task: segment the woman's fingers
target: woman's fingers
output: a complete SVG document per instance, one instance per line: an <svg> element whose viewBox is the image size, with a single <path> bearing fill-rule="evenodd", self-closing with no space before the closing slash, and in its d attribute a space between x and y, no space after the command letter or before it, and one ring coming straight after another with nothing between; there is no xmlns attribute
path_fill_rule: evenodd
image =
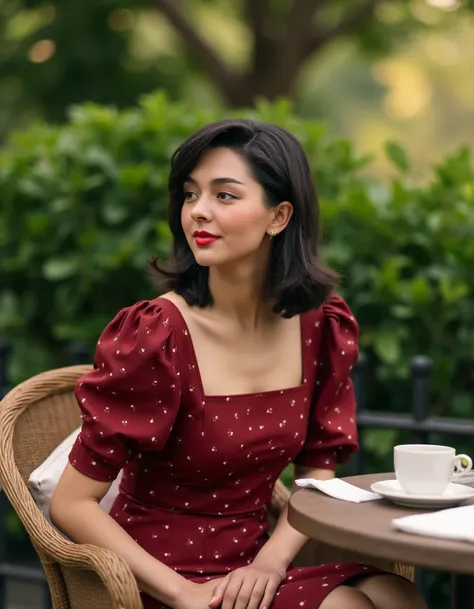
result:
<svg viewBox="0 0 474 609"><path fill-rule="evenodd" d="M242 576L235 575L230 577L222 602L222 609L235 609L236 606L235 603L244 582Z"/></svg>
<svg viewBox="0 0 474 609"><path fill-rule="evenodd" d="M247 571L248 572L234 572L228 576L215 587L213 599L209 605L212 609L257 609L269 609L274 599L276 593L281 582L279 578L275 576L261 575Z"/></svg>
<svg viewBox="0 0 474 609"><path fill-rule="evenodd" d="M278 589L281 582L276 580L272 578L273 579L269 580L266 586L265 591L263 598L258 606L259 609L269 609Z"/></svg>
<svg viewBox="0 0 474 609"><path fill-rule="evenodd" d="M245 609L258 609L266 591L267 583L267 579L259 579L255 584L252 590L248 601L246 605L244 605Z"/></svg>
<svg viewBox="0 0 474 609"><path fill-rule="evenodd" d="M236 600L234 604L234 609L247 609L250 605L254 593L255 587L259 581L255 581L255 578L249 577L244 580L237 596Z"/></svg>
<svg viewBox="0 0 474 609"><path fill-rule="evenodd" d="M229 583L229 576L227 576L221 580L218 585L214 588L213 592L213 596L211 600L208 605L212 609L217 609L221 604L225 594L225 592Z"/></svg>

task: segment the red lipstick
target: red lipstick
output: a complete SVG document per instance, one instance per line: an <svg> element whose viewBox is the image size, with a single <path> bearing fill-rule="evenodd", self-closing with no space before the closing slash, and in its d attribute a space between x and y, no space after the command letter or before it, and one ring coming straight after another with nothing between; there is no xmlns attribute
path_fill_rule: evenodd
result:
<svg viewBox="0 0 474 609"><path fill-rule="evenodd" d="M210 245L219 239L220 237L206 231L195 231L193 234L196 244L200 247L204 247Z"/></svg>

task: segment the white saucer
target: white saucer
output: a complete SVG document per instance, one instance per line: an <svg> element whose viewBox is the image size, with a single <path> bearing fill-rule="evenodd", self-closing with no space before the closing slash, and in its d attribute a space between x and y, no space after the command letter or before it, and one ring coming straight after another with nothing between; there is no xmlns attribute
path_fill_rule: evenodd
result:
<svg viewBox="0 0 474 609"><path fill-rule="evenodd" d="M450 483L443 494L430 496L422 495L413 495L405 493L401 488L397 480L387 480L373 483L370 490L377 493L384 498L402 506L420 508L430 508L434 509L455 506L470 498L474 497L474 488L457 483Z"/></svg>

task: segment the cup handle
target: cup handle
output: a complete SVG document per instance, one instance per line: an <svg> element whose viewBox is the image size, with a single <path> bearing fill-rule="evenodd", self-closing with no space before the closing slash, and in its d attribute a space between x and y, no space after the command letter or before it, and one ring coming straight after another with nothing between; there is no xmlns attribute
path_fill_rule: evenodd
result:
<svg viewBox="0 0 474 609"><path fill-rule="evenodd" d="M453 477L457 478L471 471L473 467L473 463L471 458L465 454L460 454L455 456L454 461L454 472Z"/></svg>

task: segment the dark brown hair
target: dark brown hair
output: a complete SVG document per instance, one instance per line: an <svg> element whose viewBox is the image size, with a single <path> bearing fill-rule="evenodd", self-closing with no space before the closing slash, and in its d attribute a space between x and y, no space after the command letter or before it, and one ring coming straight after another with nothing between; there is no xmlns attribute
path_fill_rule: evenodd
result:
<svg viewBox="0 0 474 609"><path fill-rule="evenodd" d="M277 126L246 119L229 119L210 124L200 129L179 146L172 158L168 187L169 191L169 224L174 239L168 269L160 267L156 257L149 262L155 274L161 278L161 287L181 294L189 305L203 307L212 305L212 297L208 284L209 269L197 264L185 237L181 223L181 210L184 200L183 185L199 162L204 152L211 148L222 147L231 149L240 155L249 168L254 178L263 188L268 206L274 207L283 201L290 201L295 209L286 229L273 239L267 281L267 295L274 303L274 311L285 317L290 317L317 307L327 300L337 283L337 274L323 266L318 259L319 233L319 205L307 157L299 141L287 131Z"/></svg>

